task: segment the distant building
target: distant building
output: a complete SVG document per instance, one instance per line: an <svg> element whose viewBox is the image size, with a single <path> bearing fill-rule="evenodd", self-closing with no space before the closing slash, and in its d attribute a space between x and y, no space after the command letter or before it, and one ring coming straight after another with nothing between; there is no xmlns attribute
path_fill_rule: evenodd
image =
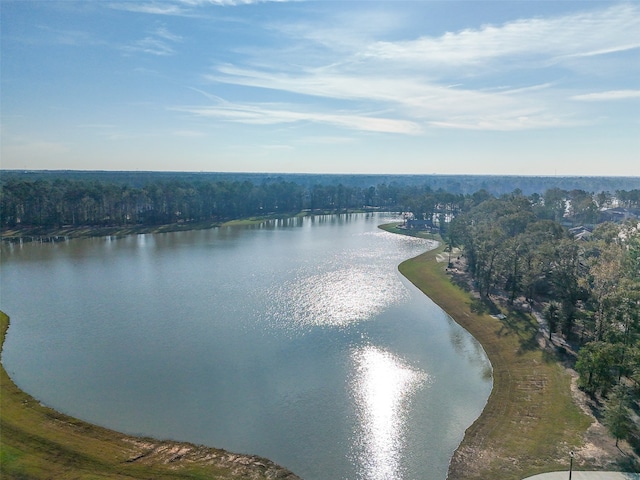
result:
<svg viewBox="0 0 640 480"><path fill-rule="evenodd" d="M585 226L577 226L579 227L570 228L569 231L574 237L575 239L580 240L586 241L589 240L592 235L592 233L591 229Z"/></svg>
<svg viewBox="0 0 640 480"><path fill-rule="evenodd" d="M620 223L630 219L636 219L640 218L640 209L636 208L631 208L618 207L614 208L606 209L600 212L599 222L611 222Z"/></svg>

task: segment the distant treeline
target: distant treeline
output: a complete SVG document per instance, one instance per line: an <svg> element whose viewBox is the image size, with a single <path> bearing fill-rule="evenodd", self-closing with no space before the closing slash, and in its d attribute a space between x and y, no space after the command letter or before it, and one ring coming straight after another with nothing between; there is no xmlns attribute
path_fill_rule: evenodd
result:
<svg viewBox="0 0 640 480"><path fill-rule="evenodd" d="M0 194L0 217L4 228L18 225L41 226L63 226L92 225L109 226L132 225L155 225L179 222L192 222L231 219L263 215L296 213L306 209L338 211L349 209L360 209L364 207L397 208L401 194L400 188L383 185L369 188L347 187L340 185L315 185L309 188L290 182L280 181L255 185L248 181L204 181L156 180L139 188L97 181L61 180L47 181L43 180L29 181L11 179L2 183Z"/></svg>
<svg viewBox="0 0 640 480"><path fill-rule="evenodd" d="M366 188L383 184L401 187L421 187L428 186L432 191L442 190L455 194L471 194L480 190L485 190L495 196L510 193L516 189L526 195L543 194L546 190L557 188L564 190L582 190L595 193L610 191L640 189L640 177L541 176L489 175L438 175L358 174L298 174L207 172L171 172L40 170L29 171L19 170L0 170L0 179L5 182L16 180L33 182L39 180L52 182L56 180L95 181L137 188L141 188L151 183L176 181L190 183L243 182L247 181L255 185L284 182L293 183L308 188L318 185L327 185Z"/></svg>
<svg viewBox="0 0 640 480"><path fill-rule="evenodd" d="M186 174L146 173L147 182L139 184L138 172L52 172L20 173L3 171L0 186L0 223L1 227L30 226L54 227L88 225L103 226L150 225L232 219L261 215L297 213L304 210L342 211L370 208L412 212L415 218L426 219L428 223L438 215L454 214L459 211L476 196L492 196L486 189L469 194L448 191L442 188L435 189L430 183L415 185L411 182L405 184L394 182L363 186L357 185L362 179L355 175L349 184L327 182L327 176L295 175L276 177L255 174L256 182L246 179L228 180L214 180L214 174ZM583 190L566 191L555 188L550 190L557 197L573 200L572 206L581 222L596 223L598 202L602 203L611 199L612 193L602 192L595 196ZM618 190L614 194L628 206L640 205L640 189ZM371 179L385 179L385 176L367 176ZM512 177L502 177L504 185ZM559 212L551 212L557 217ZM316 183L310 184L312 178Z"/></svg>

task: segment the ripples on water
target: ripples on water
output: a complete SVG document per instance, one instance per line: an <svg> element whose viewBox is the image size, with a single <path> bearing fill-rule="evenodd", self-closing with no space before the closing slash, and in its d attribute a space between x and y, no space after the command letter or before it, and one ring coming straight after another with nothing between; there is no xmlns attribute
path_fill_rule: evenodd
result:
<svg viewBox="0 0 640 480"><path fill-rule="evenodd" d="M309 326L345 326L353 322L370 318L392 302L405 297L407 293L391 272L382 272L374 266L360 265L348 265L334 270L303 278L298 281L291 281L275 289L272 296L275 300L271 314L275 321L295 331Z"/></svg>
<svg viewBox="0 0 640 480"><path fill-rule="evenodd" d="M385 248L385 243L378 244L375 240L388 243L392 239L415 251L415 255L422 251L430 243L422 239L398 236L384 232L368 232L360 235L375 238L372 248L342 251L313 265L300 272L295 279L276 286L269 293L272 303L267 314L275 325L293 332L299 332L315 326L345 326L372 318L393 303L398 303L408 299L409 293L398 279L398 275L394 268L388 268L389 263L404 258L399 256L396 249Z"/></svg>

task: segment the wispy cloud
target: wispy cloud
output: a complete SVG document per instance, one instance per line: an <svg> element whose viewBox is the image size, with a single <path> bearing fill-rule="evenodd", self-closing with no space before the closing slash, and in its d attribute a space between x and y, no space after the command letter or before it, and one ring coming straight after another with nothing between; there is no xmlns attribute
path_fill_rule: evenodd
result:
<svg viewBox="0 0 640 480"><path fill-rule="evenodd" d="M118 2L109 4L109 7L113 9L139 13L143 13L157 15L182 15L186 13L185 9L180 4L165 2L153 2L149 3L135 2Z"/></svg>
<svg viewBox="0 0 640 480"><path fill-rule="evenodd" d="M488 25L478 29L468 29L458 32L449 32L439 37L421 37L414 40L395 42L382 41L374 43L362 53L362 57L404 63L411 62L415 65L435 65L457 67L494 67L492 62L512 59L520 68L529 64L530 68L538 68L541 63L556 63L565 57L602 55L631 49L640 48L640 10L637 5L623 4L601 10L549 18L524 19L499 25Z"/></svg>
<svg viewBox="0 0 640 480"><path fill-rule="evenodd" d="M351 112L330 112L306 111L297 106L270 104L235 104L226 102L224 105L203 107L175 107L174 110L189 113L197 116L255 125L268 125L285 123L308 122L319 123L368 132L414 134L421 133L422 129L418 123L411 121L371 115L359 114Z"/></svg>
<svg viewBox="0 0 640 480"><path fill-rule="evenodd" d="M550 103L547 92L549 85L540 85L517 89L466 89L461 86L452 87L440 85L426 80L419 75L399 77L386 74L360 76L338 72L312 71L297 75L285 73L272 73L255 70L245 70L226 66L220 68L220 74L207 76L209 80L259 88L277 90L350 102L355 105L370 104L380 110L394 113L394 128L385 123L387 132L414 134L420 133L423 129L422 124L441 127L498 130L512 130L575 125L575 121L565 116L558 116L547 110ZM362 118L373 116L359 113L357 122L344 122L342 126L363 129ZM277 119L286 120L277 115L269 115L270 120L274 123ZM257 107L253 104L248 110L252 111ZM402 118L402 128L396 127ZM234 111L243 110L237 105ZM372 121L372 125L378 125L377 121ZM346 116L343 110L340 117Z"/></svg>
<svg viewBox="0 0 640 480"><path fill-rule="evenodd" d="M519 89L481 90L466 89L459 86L452 87L437 84L424 78L419 74L401 76L385 72L374 74L355 74L333 69L312 69L295 74L284 72L273 73L260 70L251 70L228 66L218 68L218 74L205 75L205 80L228 83L265 89L278 90L311 96L358 101L371 101L392 104L412 111L414 115L437 111L467 111L473 106L483 109L498 105L506 106L515 104L514 98L523 93L529 94L542 86Z"/></svg>
<svg viewBox="0 0 640 480"><path fill-rule="evenodd" d="M302 113L294 109L277 110L266 104L236 105L231 109L221 107L205 108L198 113L236 121L259 123L289 122L304 119L364 130L415 134L424 130L424 126L490 130L519 130L578 125L578 114L561 104L568 96L556 87L554 76L539 84L511 86L503 85L506 72L535 70L538 77L547 68L572 67L571 62L580 57L595 57L640 47L640 7L632 4L620 4L604 9L554 17L523 19L502 24L446 33L437 37L424 36L411 40L358 42L352 33L343 38L321 24L314 28L307 23L303 28L279 25L280 31L298 40L323 47L324 63L319 66L318 57L312 65L299 58L295 64L283 63L282 56L264 49L242 62L216 65L204 78L208 82L229 84L268 91L322 98L340 102L342 112ZM627 92L573 96L573 100L595 100L625 95L627 99L635 94ZM392 112L391 118L380 118L363 112Z"/></svg>
<svg viewBox="0 0 640 480"><path fill-rule="evenodd" d="M570 97L574 100L585 101L601 101L618 100L633 99L640 98L640 90L612 90L614 91L609 91L585 94L577 95Z"/></svg>
<svg viewBox="0 0 640 480"><path fill-rule="evenodd" d="M155 15L180 16L189 16L197 13L198 7L217 6L228 7L253 4L258 3L275 2L296 1L298 0L172 0L165 0L163 1L139 2L114 2L109 4L109 8L125 11Z"/></svg>
<svg viewBox="0 0 640 480"><path fill-rule="evenodd" d="M182 41L182 36L171 33L166 27L162 26L153 30L145 37L121 48L126 52L131 53L144 53L159 56L173 55L175 51L173 44Z"/></svg>
<svg viewBox="0 0 640 480"><path fill-rule="evenodd" d="M122 48L123 50L129 53L143 53L161 56L170 55L174 54L175 50L168 44L159 38L148 36Z"/></svg>
<svg viewBox="0 0 640 480"><path fill-rule="evenodd" d="M164 26L160 26L153 31L153 34L158 37L169 41L176 42L182 41L182 36L172 33Z"/></svg>
<svg viewBox="0 0 640 480"><path fill-rule="evenodd" d="M584 124L584 122L571 118L564 118L551 113L541 112L522 113L513 112L499 113L488 113L485 115L480 115L465 117L451 117L445 120L438 120L428 123L434 127L457 129L472 130L511 131L539 129L545 128L575 126Z"/></svg>

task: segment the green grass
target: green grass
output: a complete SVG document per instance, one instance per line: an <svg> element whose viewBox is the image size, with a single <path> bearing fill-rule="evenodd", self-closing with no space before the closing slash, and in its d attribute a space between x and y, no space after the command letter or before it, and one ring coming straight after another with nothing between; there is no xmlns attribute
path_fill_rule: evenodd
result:
<svg viewBox="0 0 640 480"><path fill-rule="evenodd" d="M0 479L50 479L63 480L70 479L160 479L257 479L278 478L294 480L298 478L265 459L245 456L241 458L224 451L183 443L136 438L80 421L43 406L36 400L18 388L9 377L5 369L0 368ZM0 311L0 348L4 341L9 322L7 315ZM182 458L175 459L169 449L185 449L186 453ZM236 459L248 459L255 464L247 468Z"/></svg>
<svg viewBox="0 0 640 480"><path fill-rule="evenodd" d="M440 236L433 234L425 232L427 231L417 230L412 230L401 228L399 228L400 223L391 223L389 224L380 225L379 228L389 232L403 235L410 236L427 239L437 240Z"/></svg>
<svg viewBox="0 0 640 480"><path fill-rule="evenodd" d="M567 469L569 452L578 448L591 421L573 401L570 389L570 378L555 358L538 347L536 342L537 324L531 315L514 312L503 312L508 316L501 321L486 313L474 313L473 300L470 294L451 282L445 271L446 264L436 262L436 256L445 250L442 245L436 249L404 262L399 267L400 272L428 296L481 343L493 367L493 388L486 406L481 415L467 431L452 460L449 471L449 479L484 479L519 480L533 474ZM384 230L393 231L389 226L384 226Z"/></svg>

